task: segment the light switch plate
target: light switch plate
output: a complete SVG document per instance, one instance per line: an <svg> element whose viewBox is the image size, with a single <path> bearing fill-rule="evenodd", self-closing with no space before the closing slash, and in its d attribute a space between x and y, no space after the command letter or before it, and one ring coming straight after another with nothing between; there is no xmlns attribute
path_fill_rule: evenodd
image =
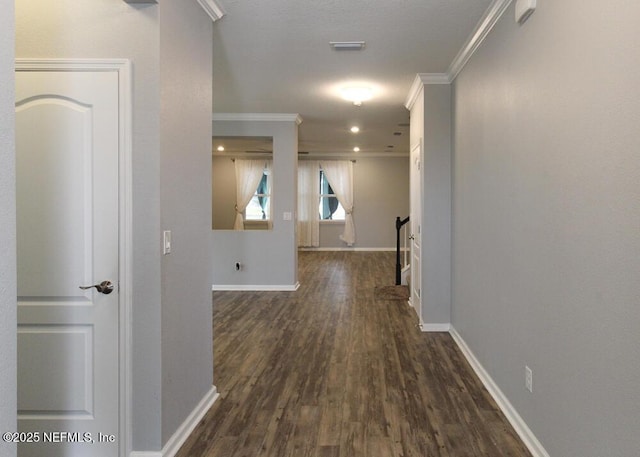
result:
<svg viewBox="0 0 640 457"><path fill-rule="evenodd" d="M163 232L163 254L166 255L171 253L171 231L167 230Z"/></svg>
<svg viewBox="0 0 640 457"><path fill-rule="evenodd" d="M290 212L284 212L283 215L283 220L289 221L292 220L292 213Z"/></svg>

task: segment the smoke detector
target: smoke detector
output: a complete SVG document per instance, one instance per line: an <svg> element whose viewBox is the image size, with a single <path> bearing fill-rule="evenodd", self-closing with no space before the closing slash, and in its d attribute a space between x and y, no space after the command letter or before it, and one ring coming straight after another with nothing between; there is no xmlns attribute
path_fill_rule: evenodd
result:
<svg viewBox="0 0 640 457"><path fill-rule="evenodd" d="M517 0L515 7L515 19L518 24L522 25L536 9L536 0Z"/></svg>

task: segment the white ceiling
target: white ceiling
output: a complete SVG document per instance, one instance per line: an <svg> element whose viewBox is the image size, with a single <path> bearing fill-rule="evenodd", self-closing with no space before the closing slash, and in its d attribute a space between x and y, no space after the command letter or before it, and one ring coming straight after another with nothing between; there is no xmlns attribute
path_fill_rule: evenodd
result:
<svg viewBox="0 0 640 457"><path fill-rule="evenodd" d="M227 14L214 24L213 61L213 103L215 113L299 113L304 120L299 129L300 151L322 154L348 153L352 155L390 151L407 154L409 147L409 114L404 105L416 73L445 73L489 6L492 0L220 0L220 4ZM357 107L341 99L336 92L343 84L356 81L368 83L376 92L374 99ZM333 51L329 41L366 41L366 48L361 51ZM360 133L353 135L348 129L354 123L361 127ZM360 153L351 152L354 146L360 146Z"/></svg>

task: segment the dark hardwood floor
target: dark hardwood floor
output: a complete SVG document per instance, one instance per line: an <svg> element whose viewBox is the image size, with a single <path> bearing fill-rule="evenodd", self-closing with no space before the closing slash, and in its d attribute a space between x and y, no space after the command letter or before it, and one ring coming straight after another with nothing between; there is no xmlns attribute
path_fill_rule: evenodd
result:
<svg viewBox="0 0 640 457"><path fill-rule="evenodd" d="M374 294L374 287L393 284L395 254L376 252L301 252L299 258L301 288L296 292L215 292L213 296L214 322L214 382L222 395L182 447L177 457L394 457L531 456L528 452L460 352L449 333L421 333L415 312L404 301L379 299Z"/></svg>

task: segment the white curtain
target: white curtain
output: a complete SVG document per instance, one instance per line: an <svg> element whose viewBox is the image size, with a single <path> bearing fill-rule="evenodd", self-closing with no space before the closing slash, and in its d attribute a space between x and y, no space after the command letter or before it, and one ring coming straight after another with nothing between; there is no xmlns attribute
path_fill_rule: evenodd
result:
<svg viewBox="0 0 640 457"><path fill-rule="evenodd" d="M319 162L318 161L308 160L298 162L298 246L311 247L319 247Z"/></svg>
<svg viewBox="0 0 640 457"><path fill-rule="evenodd" d="M339 238L351 247L355 242L356 238L355 227L352 213L353 211L353 163L350 161L322 161L321 165L325 176L339 201L345 211L345 228L343 233Z"/></svg>
<svg viewBox="0 0 640 457"><path fill-rule="evenodd" d="M262 177L265 166L265 160L255 160L235 159L236 190L236 217L234 225L234 230L244 230L244 226L243 213L249 203L254 195Z"/></svg>

